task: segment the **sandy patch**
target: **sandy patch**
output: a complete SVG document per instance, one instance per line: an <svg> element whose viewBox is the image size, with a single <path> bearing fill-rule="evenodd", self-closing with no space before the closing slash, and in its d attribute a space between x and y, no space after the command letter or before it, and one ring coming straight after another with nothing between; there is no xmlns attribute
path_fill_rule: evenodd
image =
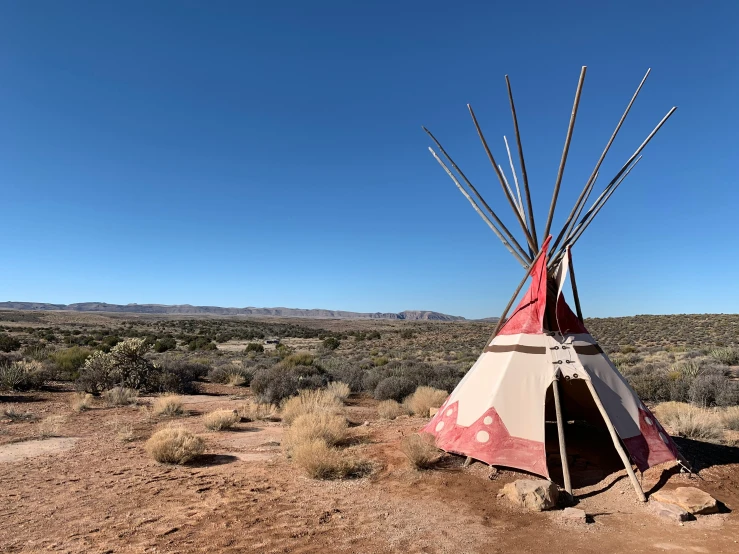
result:
<svg viewBox="0 0 739 554"><path fill-rule="evenodd" d="M42 439L9 444L0 446L0 463L6 463L20 461L25 459L43 455L56 453L71 449L78 439L73 437Z"/></svg>

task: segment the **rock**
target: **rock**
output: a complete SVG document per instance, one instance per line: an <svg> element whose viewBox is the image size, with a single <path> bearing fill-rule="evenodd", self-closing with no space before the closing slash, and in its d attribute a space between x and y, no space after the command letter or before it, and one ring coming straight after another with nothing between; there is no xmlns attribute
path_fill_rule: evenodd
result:
<svg viewBox="0 0 739 554"><path fill-rule="evenodd" d="M587 516L585 511L577 508L568 507L563 510L561 517L569 521L580 523L587 523Z"/></svg>
<svg viewBox="0 0 739 554"><path fill-rule="evenodd" d="M656 501L668 504L676 505L689 513L696 515L703 515L715 513L719 511L717 501L707 493L695 487L679 487L673 490L655 492L651 497Z"/></svg>
<svg viewBox="0 0 739 554"><path fill-rule="evenodd" d="M550 509L556 506L559 492L555 484L547 480L520 479L510 483L506 484L499 495L506 497L515 504L533 511L540 511Z"/></svg>
<svg viewBox="0 0 739 554"><path fill-rule="evenodd" d="M687 521L693 518L693 516L682 508L675 504L669 503L665 503L651 499L650 503L656 515L671 521L682 522Z"/></svg>
<svg viewBox="0 0 739 554"><path fill-rule="evenodd" d="M429 417L433 417L438 413L439 409L440 408L435 408L431 407L433 408L429 408Z"/></svg>

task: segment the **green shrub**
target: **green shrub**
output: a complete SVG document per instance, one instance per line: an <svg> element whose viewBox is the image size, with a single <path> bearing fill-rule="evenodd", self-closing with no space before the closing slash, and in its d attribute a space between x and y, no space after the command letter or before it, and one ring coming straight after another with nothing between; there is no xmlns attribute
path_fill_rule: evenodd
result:
<svg viewBox="0 0 739 554"><path fill-rule="evenodd" d="M690 402L698 406L705 407L709 407L717 405L717 401L723 391L730 383L728 379L723 375L712 373L702 374L695 378L691 384L689 391L689 396Z"/></svg>
<svg viewBox="0 0 739 554"><path fill-rule="evenodd" d="M259 343L248 343L244 351L245 355L251 352L259 353L263 353L265 349L263 345Z"/></svg>
<svg viewBox="0 0 739 554"><path fill-rule="evenodd" d="M723 348L715 348L709 351L708 355L721 364L726 365L739 365L739 349L728 347Z"/></svg>
<svg viewBox="0 0 739 554"><path fill-rule="evenodd" d="M281 362L281 366L288 368L299 366L312 366L315 360L313 355L307 352L296 352L285 357Z"/></svg>
<svg viewBox="0 0 739 554"><path fill-rule="evenodd" d="M40 388L44 383L46 379L46 374L41 363L33 361L20 360L0 365L0 389L23 391Z"/></svg>
<svg viewBox="0 0 739 554"><path fill-rule="evenodd" d="M646 371L643 372L627 375L627 380L642 401L664 402L670 399L670 379L666 374Z"/></svg>
<svg viewBox="0 0 739 554"><path fill-rule="evenodd" d="M93 352L87 348L76 346L52 352L49 356L50 360L54 363L58 375L63 376L68 379L75 379L79 376L79 372L82 367L91 354Z"/></svg>
<svg viewBox="0 0 739 554"><path fill-rule="evenodd" d="M390 399L400 401L412 393L413 393L417 386L409 379L402 377L387 377L379 382L376 387L374 393L374 397L378 400L385 400Z"/></svg>
<svg viewBox="0 0 739 554"><path fill-rule="evenodd" d="M86 360L80 369L76 384L78 388L88 393L98 394L106 390L111 389L118 384L118 377L111 358L107 353L100 351L94 351Z"/></svg>
<svg viewBox="0 0 739 554"><path fill-rule="evenodd" d="M200 350L217 350L216 344L209 339L201 336L202 337L197 337L188 342L187 346L189 351Z"/></svg>
<svg viewBox="0 0 739 554"><path fill-rule="evenodd" d="M172 337L164 337L164 338L156 340L153 345L153 350L158 353L162 353L171 350L176 349L177 345L176 340Z"/></svg>
<svg viewBox="0 0 739 554"><path fill-rule="evenodd" d="M225 384L231 383L236 376L241 377L242 381L240 386L248 386L251 382L253 375L252 371L248 368L237 366L233 364L224 364L212 368L207 375L209 380L216 383Z"/></svg>
<svg viewBox="0 0 739 554"><path fill-rule="evenodd" d="M335 350L341 345L340 340L334 337L326 337L328 338L324 339L322 344L325 349L330 350Z"/></svg>
<svg viewBox="0 0 739 554"><path fill-rule="evenodd" d="M261 402L272 403L278 403L285 398L295 395L300 389L315 389L325 387L329 380L328 374L318 366L312 365L285 365L284 361L269 368L260 369L256 371L251 382L251 389Z"/></svg>
<svg viewBox="0 0 739 554"><path fill-rule="evenodd" d="M13 337L4 333L0 333L0 351L9 352L14 351L20 349L21 345L20 341Z"/></svg>

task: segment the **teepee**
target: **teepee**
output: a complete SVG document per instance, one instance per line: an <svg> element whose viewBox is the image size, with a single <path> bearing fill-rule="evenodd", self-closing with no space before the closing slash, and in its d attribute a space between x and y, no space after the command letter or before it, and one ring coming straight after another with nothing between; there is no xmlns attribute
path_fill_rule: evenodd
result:
<svg viewBox="0 0 739 554"><path fill-rule="evenodd" d="M545 424L548 413L554 412L564 488L572 494L566 443L565 418L605 426L640 500L646 500L632 465L643 471L653 465L677 460L679 455L672 439L637 395L584 326L572 261L571 249L594 218L639 160L641 152L675 110L674 106L641 144L582 217L581 213L594 187L600 167L649 74L644 76L615 129L556 239L549 234L573 132L586 71L584 66L581 72L543 236L543 244L538 242L518 123L509 79L506 80L520 164L525 202L506 140L515 193L490 150L472 109L468 107L478 134L524 237L523 248L432 134L424 128L454 171L430 148L433 155L479 214L526 271L479 358L423 430L433 435L440 449L495 465L515 468L550 478L545 442ZM564 300L563 289L569 273L577 315ZM528 279L531 285L509 317L509 311Z"/></svg>

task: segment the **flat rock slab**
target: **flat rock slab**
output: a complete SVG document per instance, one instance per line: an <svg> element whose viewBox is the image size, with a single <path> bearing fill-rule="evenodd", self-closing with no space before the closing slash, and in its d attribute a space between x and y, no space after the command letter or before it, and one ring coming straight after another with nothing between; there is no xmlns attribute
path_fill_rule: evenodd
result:
<svg viewBox="0 0 739 554"><path fill-rule="evenodd" d="M47 454L51 454L61 452L72 448L78 439L73 437L59 437L42 440L34 440L8 444L0 446L0 463L4 463L20 461L29 458Z"/></svg>
<svg viewBox="0 0 739 554"><path fill-rule="evenodd" d="M539 511L551 509L556 506L559 492L557 486L553 483L547 480L520 479L505 485L498 496L507 498L512 502L531 511Z"/></svg>
<svg viewBox="0 0 739 554"><path fill-rule="evenodd" d="M691 520L695 518L688 512L676 504L659 502L651 499L650 504L656 515L669 521L682 522Z"/></svg>
<svg viewBox="0 0 739 554"><path fill-rule="evenodd" d="M584 510L570 507L567 507L562 511L561 516L565 520L576 523L587 523L587 515Z"/></svg>
<svg viewBox="0 0 739 554"><path fill-rule="evenodd" d="M670 504L678 506L690 514L699 515L703 515L715 513L719 511L717 501L707 493L695 487L679 487L673 490L661 491L654 492L651 496L655 501L666 504Z"/></svg>

